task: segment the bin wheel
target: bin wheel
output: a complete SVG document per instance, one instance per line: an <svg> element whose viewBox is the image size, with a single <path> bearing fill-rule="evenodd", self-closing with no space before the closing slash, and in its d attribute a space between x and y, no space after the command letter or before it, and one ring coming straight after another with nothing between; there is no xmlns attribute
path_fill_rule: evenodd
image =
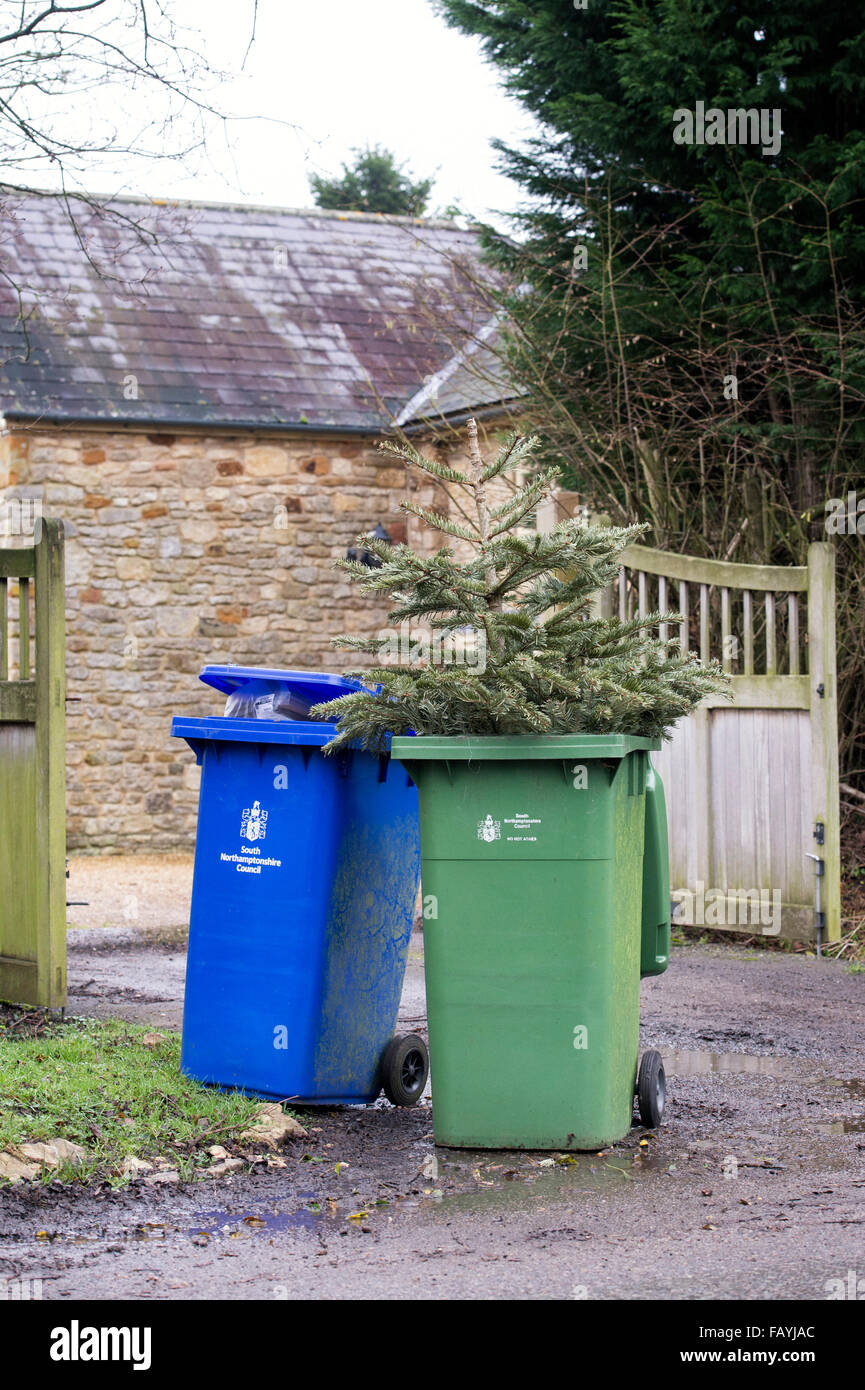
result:
<svg viewBox="0 0 865 1390"><path fill-rule="evenodd" d="M387 1098L394 1106L409 1107L415 1105L423 1093L429 1072L429 1059L426 1044L419 1035L395 1036L387 1046L382 1056L381 1067L382 1085Z"/></svg>
<svg viewBox="0 0 865 1390"><path fill-rule="evenodd" d="M650 1050L644 1053L640 1063L637 1084L637 1094L640 1119L644 1127L654 1129L660 1126L665 1104L666 1090L665 1071L661 1054L655 1050Z"/></svg>

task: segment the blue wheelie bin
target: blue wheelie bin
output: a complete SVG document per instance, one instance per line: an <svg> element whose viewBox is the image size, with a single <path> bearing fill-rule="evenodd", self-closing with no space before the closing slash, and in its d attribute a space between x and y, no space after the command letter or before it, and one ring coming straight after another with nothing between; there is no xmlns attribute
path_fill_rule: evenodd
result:
<svg viewBox="0 0 865 1390"><path fill-rule="evenodd" d="M182 1071L197 1080L250 1093L313 1104L368 1103L382 1090L397 1104L414 1104L423 1092L428 1066L425 1044L420 1037L394 1038L419 879L420 855L416 788L398 761L353 748L325 757L321 750L335 732L333 724L286 716L363 686L330 674L210 665L199 679L232 697L226 707L254 717L173 718L171 735L186 740L202 767L183 1022Z"/></svg>

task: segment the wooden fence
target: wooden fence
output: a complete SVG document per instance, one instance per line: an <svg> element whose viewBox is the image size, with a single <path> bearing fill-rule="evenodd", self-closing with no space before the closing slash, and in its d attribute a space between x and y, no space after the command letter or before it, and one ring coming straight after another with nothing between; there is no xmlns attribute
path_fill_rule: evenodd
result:
<svg viewBox="0 0 865 1390"><path fill-rule="evenodd" d="M624 551L617 589L604 596L599 609L625 618L658 610L684 614L684 624L659 627L664 638L679 630L681 651L696 651L703 660L716 656L731 677L732 702L713 696L676 728L671 739L653 759L666 786L672 896L680 902L675 922L741 932L829 942L840 939L840 864L835 622L834 551L829 543L811 543L806 567L776 567L720 562L635 546ZM548 529L556 515L548 511L538 517L540 529ZM819 873L820 917L816 906Z"/></svg>
<svg viewBox="0 0 865 1390"><path fill-rule="evenodd" d="M64 541L62 522L39 521L34 545L0 550L0 1000L51 1008L66 1005L65 801L65 664Z"/></svg>

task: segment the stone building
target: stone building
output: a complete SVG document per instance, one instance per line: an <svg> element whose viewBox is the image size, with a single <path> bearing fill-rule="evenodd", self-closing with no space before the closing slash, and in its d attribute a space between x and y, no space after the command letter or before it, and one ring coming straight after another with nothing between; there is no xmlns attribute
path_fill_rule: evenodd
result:
<svg viewBox="0 0 865 1390"><path fill-rule="evenodd" d="M329 646L335 632L373 633L383 626L386 608L360 596L333 566L361 533L382 525L392 538L416 541L397 505L410 489L403 467L376 446L396 424L446 453L462 449L459 427L474 411L492 435L506 423L509 406L486 343L491 329L475 233L446 222L334 213L118 200L103 208L30 194L4 207L6 232L0 250L0 411L3 417L0 499L34 498L45 516L62 516L67 532L68 843L76 849L187 848L194 834L198 773L187 750L168 736L172 713L221 713L222 699L195 679L205 662L341 670L347 657ZM434 493L423 489L415 499L431 504Z"/></svg>

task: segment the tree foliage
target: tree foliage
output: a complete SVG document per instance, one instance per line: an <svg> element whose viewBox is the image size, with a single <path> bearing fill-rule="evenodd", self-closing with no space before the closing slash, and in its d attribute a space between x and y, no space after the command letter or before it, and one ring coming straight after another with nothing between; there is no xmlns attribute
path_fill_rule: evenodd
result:
<svg viewBox="0 0 865 1390"><path fill-rule="evenodd" d="M342 176L333 178L311 175L310 182L317 206L328 209L421 217L426 210L433 183L432 178L414 181L397 162L394 154L378 146L354 151L354 163L350 166L344 163Z"/></svg>
<svg viewBox="0 0 865 1390"><path fill-rule="evenodd" d="M380 693L358 692L317 707L312 717L338 720L338 734L330 749L354 742L379 749L390 732L455 735L598 733L616 732L658 737L723 683L719 670L680 653L678 639L662 642L653 635L660 621L678 622L678 616L654 613L628 621L592 616L592 601L617 575L619 553L642 533L643 527L590 528L566 519L545 535L519 529L557 477L557 469L543 469L496 501L490 485L524 472L539 441L512 435L493 462L485 466L478 447L476 424L469 422L471 468L468 474L422 455L407 442L383 445L407 464L463 495L455 518L404 501L403 510L464 547L469 557L461 560L449 545L427 555L365 535L357 543L381 561L374 570L350 560L337 562L367 594L388 594L393 604L388 620L393 624L428 623L433 631L470 631L484 660L473 665L429 659L410 666L375 665L349 674L381 686ZM334 644L380 658L391 647L389 634L370 638L342 636Z"/></svg>
<svg viewBox="0 0 865 1390"><path fill-rule="evenodd" d="M589 0L585 10L556 0L435 0L448 22L479 38L506 85L543 123L541 135L520 150L498 146L503 166L531 196L516 244L488 231L489 249L513 286L500 297L512 327L504 345L509 371L526 390L526 419L576 488L618 521L645 520L660 547L749 562L804 563L809 539L825 539L826 500L865 492L865 19L858 6L827 6L817 0L764 0L747 10L726 0ZM837 545L842 760L850 776L865 770L865 638L860 613L864 571L861 538L848 536ZM676 114L698 108L780 113L779 148L757 143L675 143Z"/></svg>

